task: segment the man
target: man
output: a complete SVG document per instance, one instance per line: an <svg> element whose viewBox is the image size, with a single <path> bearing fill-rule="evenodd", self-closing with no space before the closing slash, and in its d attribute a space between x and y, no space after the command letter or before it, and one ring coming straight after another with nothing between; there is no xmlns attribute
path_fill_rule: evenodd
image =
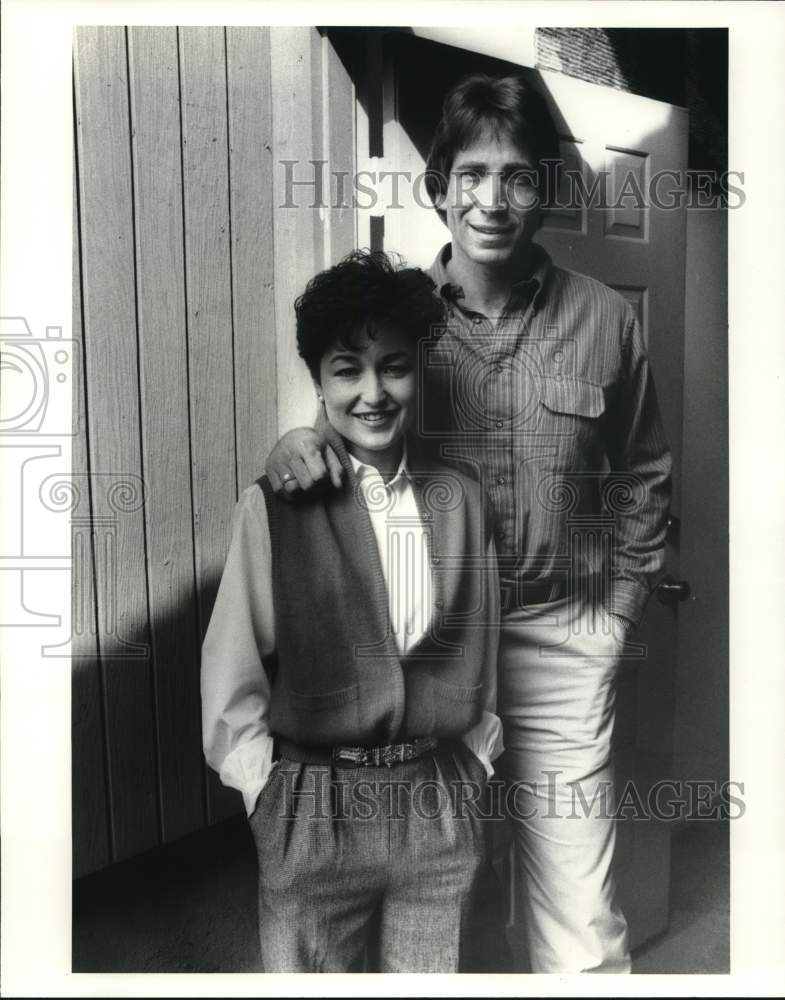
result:
<svg viewBox="0 0 785 1000"><path fill-rule="evenodd" d="M492 504L503 594L499 672L499 707L506 749L501 768L514 793L510 810L524 883L522 905L533 972L628 972L630 966L626 922L616 902L612 869L613 848L611 740L614 718L615 678L627 633L640 620L653 578L662 566L671 464L641 331L629 305L621 296L593 279L556 267L534 239L553 180L549 170L558 158L558 137L544 101L522 78L474 75L462 81L448 94L429 157L428 191L452 238L429 270L450 314L447 331L423 349L426 382L420 433L439 445L443 459L475 470ZM335 457L312 432L297 430L283 437L267 464L272 486L289 493L337 473Z"/></svg>

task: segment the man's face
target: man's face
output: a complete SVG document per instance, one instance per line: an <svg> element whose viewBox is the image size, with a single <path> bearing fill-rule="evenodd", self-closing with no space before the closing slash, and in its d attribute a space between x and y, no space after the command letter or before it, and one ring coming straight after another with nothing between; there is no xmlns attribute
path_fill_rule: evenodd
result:
<svg viewBox="0 0 785 1000"><path fill-rule="evenodd" d="M487 266L503 266L529 246L539 225L540 213L537 192L537 164L532 154L505 136L488 133L455 155L450 175L445 206L447 224L452 236L453 256L463 256L473 262Z"/></svg>

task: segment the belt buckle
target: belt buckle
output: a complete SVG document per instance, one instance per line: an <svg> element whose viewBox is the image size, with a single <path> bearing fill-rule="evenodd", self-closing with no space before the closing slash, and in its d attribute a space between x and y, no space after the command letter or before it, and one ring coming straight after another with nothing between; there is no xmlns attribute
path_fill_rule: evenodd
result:
<svg viewBox="0 0 785 1000"><path fill-rule="evenodd" d="M384 766L388 768L411 759L432 745L433 741L429 739L415 741L413 744L392 744L371 749L360 747L337 747L332 750L332 760L338 762L345 762L364 767L373 766Z"/></svg>
<svg viewBox="0 0 785 1000"><path fill-rule="evenodd" d="M356 765L364 765L366 752L363 748L355 747L338 747L333 749L331 758L335 761L342 761L352 763Z"/></svg>

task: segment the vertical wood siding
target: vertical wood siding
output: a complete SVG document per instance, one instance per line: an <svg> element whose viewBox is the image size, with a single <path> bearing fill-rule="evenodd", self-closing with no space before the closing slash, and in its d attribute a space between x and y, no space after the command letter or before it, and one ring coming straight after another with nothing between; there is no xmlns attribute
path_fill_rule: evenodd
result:
<svg viewBox="0 0 785 1000"><path fill-rule="evenodd" d="M84 27L74 36L75 176L74 263L74 335L81 343L84 368L75 399L80 431L74 450L74 474L79 500L74 512L74 617L73 708L73 796L74 876L79 876L174 839L242 810L239 796L223 788L203 764L200 733L199 652L226 553L236 495L262 472L264 458L280 432L313 416L312 388L294 347L293 301L309 277L356 245L355 212L350 208L311 209L310 190L295 188L296 208L286 209L282 159L297 160L296 177L313 177L312 159L327 161L323 171L354 171L354 93L351 80L327 38L311 28Z"/></svg>

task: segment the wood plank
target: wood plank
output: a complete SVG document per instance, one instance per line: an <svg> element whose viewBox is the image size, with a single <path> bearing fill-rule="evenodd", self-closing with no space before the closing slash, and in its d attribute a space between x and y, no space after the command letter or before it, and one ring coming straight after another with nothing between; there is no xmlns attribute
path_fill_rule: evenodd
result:
<svg viewBox="0 0 785 1000"><path fill-rule="evenodd" d="M88 411L91 480L93 484L93 516L106 519L97 527L97 564L99 647L104 674L113 858L118 861L159 843L158 805L145 566L144 523L140 500L141 469L134 275L133 202L128 121L128 90L125 33L123 28L88 27L76 31L75 58L83 260L84 332L89 390Z"/></svg>
<svg viewBox="0 0 785 1000"><path fill-rule="evenodd" d="M236 483L238 493L262 474L264 461L277 438L277 406L273 231L273 138L270 66L270 28L227 28L226 33L226 60L232 267L232 290L234 337L234 392L236 443ZM208 769L207 777L211 819L215 821L241 811L242 807L238 794L222 786L215 773Z"/></svg>
<svg viewBox="0 0 785 1000"><path fill-rule="evenodd" d="M179 30L188 347L189 352L194 541L200 639L205 634L228 546L232 513L236 498L236 445L234 421L234 366L232 330L232 314L225 39L222 28L184 28ZM221 789L211 772L208 787L208 816L212 823L239 808L239 797Z"/></svg>
<svg viewBox="0 0 785 1000"><path fill-rule="evenodd" d="M72 478L76 500L72 515L72 693L71 708L72 730L71 753L72 781L72 877L77 878L106 866L109 862L109 834L107 816L107 781L104 739L103 695L98 657L91 523L91 508L88 477L85 394L83 372L74 371L74 408L76 432L72 442ZM73 363L75 369L83 364L84 346L82 323L81 274L78 203L76 184L78 164L74 163L73 205L72 338L80 346Z"/></svg>
<svg viewBox="0 0 785 1000"><path fill-rule="evenodd" d="M335 263L356 247L356 211L351 206L353 190L352 179L356 174L355 111L355 96L354 85L347 69L338 55L332 42L326 37L322 40L325 47L324 69L326 74L325 91L327 98L326 114L328 121L329 142L328 149L329 167L331 180L329 210L330 240L329 256L331 265ZM338 174L345 175L339 183Z"/></svg>
<svg viewBox="0 0 785 1000"><path fill-rule="evenodd" d="M237 444L237 491L251 484L263 471L264 460L277 439L276 333L275 320L273 229L273 135L270 63L270 28L227 28L227 72L230 151L230 180L235 362L235 405Z"/></svg>
<svg viewBox="0 0 785 1000"><path fill-rule="evenodd" d="M295 340L294 301L314 274L324 266L324 245L319 207L309 207L315 203L313 187L295 187L288 192L283 160L295 161L293 178L300 181L312 181L315 175L310 160L324 159L321 141L321 87L314 84L321 79L321 39L315 27L271 28L271 61L274 133L274 182L275 308L277 339L277 372L279 433L309 423L315 416L316 409L313 389L305 366L297 354ZM288 195L293 207L286 207Z"/></svg>
<svg viewBox="0 0 785 1000"><path fill-rule="evenodd" d="M129 29L129 53L135 202L137 282L143 461L148 492L146 506L147 564L154 679L157 707L157 742L163 841L169 841L201 827L205 819L198 664L198 638L195 603L189 438L188 364L186 334L177 30L173 27L137 27Z"/></svg>

